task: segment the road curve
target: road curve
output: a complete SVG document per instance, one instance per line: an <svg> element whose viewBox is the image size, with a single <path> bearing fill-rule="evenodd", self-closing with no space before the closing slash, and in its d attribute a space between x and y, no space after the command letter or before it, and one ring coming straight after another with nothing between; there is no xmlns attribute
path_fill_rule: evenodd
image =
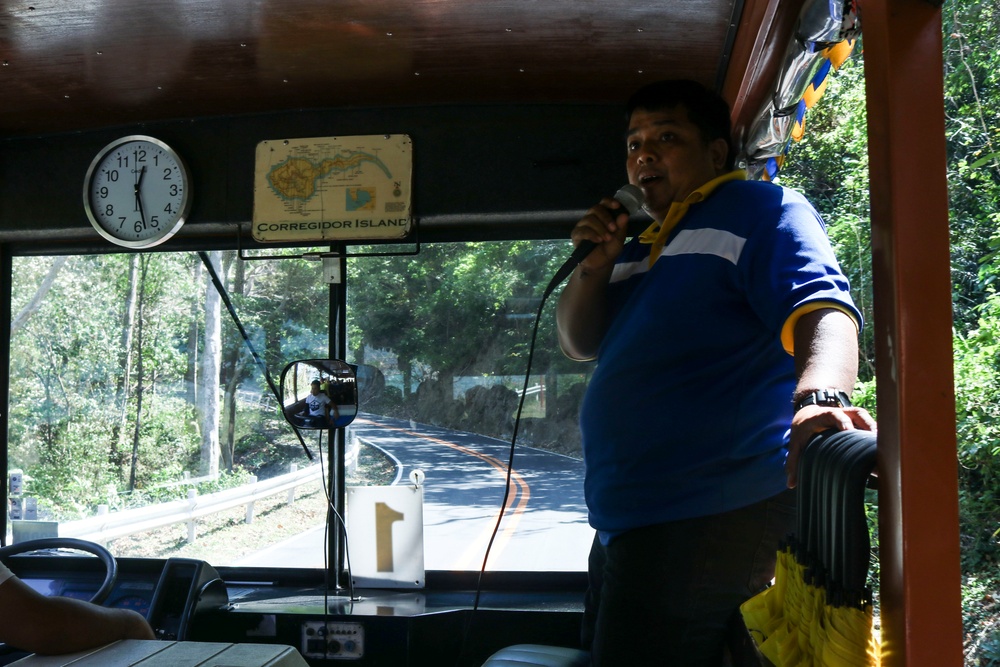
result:
<svg viewBox="0 0 1000 667"><path fill-rule="evenodd" d="M353 431L363 442L380 448L397 461L400 468L399 483L406 484L412 469L424 471L424 554L426 570L479 570L495 527L507 486L510 443L480 435L364 414L354 422ZM487 566L489 570L534 571L584 571L593 532L587 524L583 492L583 462L577 459L517 445L504 514L494 539ZM323 529L319 527L240 561L240 565L263 565L276 562L293 567L322 567Z"/></svg>

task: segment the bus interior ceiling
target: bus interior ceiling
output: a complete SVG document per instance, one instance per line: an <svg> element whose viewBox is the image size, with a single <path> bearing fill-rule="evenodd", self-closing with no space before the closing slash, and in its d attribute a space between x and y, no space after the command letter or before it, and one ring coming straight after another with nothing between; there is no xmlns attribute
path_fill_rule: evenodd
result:
<svg viewBox="0 0 1000 667"><path fill-rule="evenodd" d="M0 173L0 240L10 243L42 234L77 247L102 248L81 211L79 187L92 156L110 140L128 133L153 134L169 142L190 164L195 195L189 222L166 249L190 243L232 246L235 226L251 219L253 147L262 139L408 133L414 144L414 211L423 239L466 233L469 224L487 222L490 236L503 237L505 224L528 221L535 229L527 234L563 237L576 212L597 194L615 190L623 179L620 108L627 94L643 83L667 77L691 78L716 88L731 87L734 104L749 118L766 98L764 81L773 75L801 1L779 3L779 20L764 25L774 34L757 34L767 3L759 0L696 0L665 11L656 3L362 1L330 3L308 0L281 2L134 1L6 3L0 11L0 90L0 140L4 156ZM740 18L752 24L738 32ZM746 84L761 76L761 86Z"/></svg>

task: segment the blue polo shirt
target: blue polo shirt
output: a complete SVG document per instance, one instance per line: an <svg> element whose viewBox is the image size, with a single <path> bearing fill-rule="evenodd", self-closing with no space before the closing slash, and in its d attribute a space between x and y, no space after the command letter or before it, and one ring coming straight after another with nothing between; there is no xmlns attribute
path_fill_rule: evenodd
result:
<svg viewBox="0 0 1000 667"><path fill-rule="evenodd" d="M769 498L787 488L784 470L796 378L793 357L782 347L781 331L791 313L817 300L835 303L861 321L818 214L800 194L769 183L732 181L721 184L710 197L693 205L670 234L659 258L649 267L650 246L632 238L619 257L608 288L613 317L597 357L598 363L580 410L586 472L585 493L592 524L606 539L631 528L732 510Z"/></svg>

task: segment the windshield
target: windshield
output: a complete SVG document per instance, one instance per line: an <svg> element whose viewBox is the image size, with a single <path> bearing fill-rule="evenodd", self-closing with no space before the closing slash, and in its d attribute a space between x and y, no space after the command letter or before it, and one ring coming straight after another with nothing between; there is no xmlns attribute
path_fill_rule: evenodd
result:
<svg viewBox="0 0 1000 667"><path fill-rule="evenodd" d="M327 431L297 431L286 421L270 385L289 361L330 357L331 292L322 263L295 258L243 261L233 252L203 253L222 279L246 341L198 252L14 258L8 442L14 539L54 533L106 543L116 556L203 558L214 565L323 567L327 515L326 470L329 459ZM505 516L494 539L487 570L584 570L592 532L586 524L577 415L591 365L570 362L557 350L554 302L544 309L530 378L524 382L539 296L568 249L565 241L426 244L418 255L357 257L347 260L346 361L356 367L361 394L357 417L346 430L344 458L348 487L423 484L423 559L427 570L479 570L506 494ZM508 492L507 465L521 394L527 384Z"/></svg>

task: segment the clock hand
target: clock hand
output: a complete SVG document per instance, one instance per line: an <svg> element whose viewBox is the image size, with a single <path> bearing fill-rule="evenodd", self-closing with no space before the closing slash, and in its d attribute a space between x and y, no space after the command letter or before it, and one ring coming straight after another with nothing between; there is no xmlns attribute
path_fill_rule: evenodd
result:
<svg viewBox="0 0 1000 667"><path fill-rule="evenodd" d="M139 171L137 180L134 186L134 190L136 207L139 213L143 229L147 228L140 194L142 182L147 168L143 165L140 171Z"/></svg>

